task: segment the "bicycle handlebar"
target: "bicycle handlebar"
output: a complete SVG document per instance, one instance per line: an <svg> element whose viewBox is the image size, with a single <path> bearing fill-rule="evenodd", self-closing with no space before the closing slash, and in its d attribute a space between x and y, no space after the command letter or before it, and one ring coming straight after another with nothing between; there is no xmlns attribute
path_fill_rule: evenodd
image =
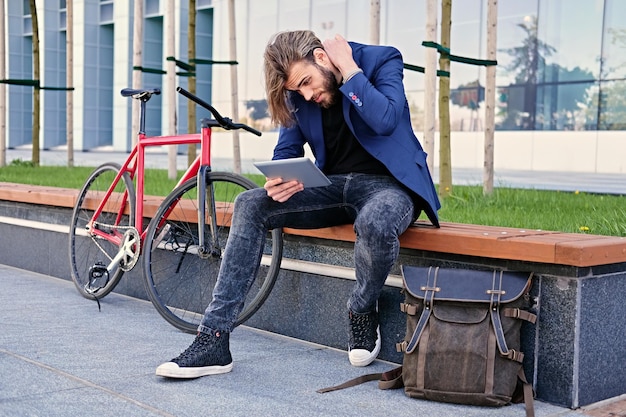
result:
<svg viewBox="0 0 626 417"><path fill-rule="evenodd" d="M245 124L241 123L233 123L231 119L223 117L215 108L208 103L179 86L176 89L176 91L184 96L189 99L208 110L213 116L219 125L226 130L230 130L243 129L258 136L262 136L261 132Z"/></svg>

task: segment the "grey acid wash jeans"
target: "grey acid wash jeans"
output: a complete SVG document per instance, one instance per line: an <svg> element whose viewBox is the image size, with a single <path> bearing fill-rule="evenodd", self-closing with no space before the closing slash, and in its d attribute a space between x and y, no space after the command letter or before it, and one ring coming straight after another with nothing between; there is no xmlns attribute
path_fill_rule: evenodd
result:
<svg viewBox="0 0 626 417"><path fill-rule="evenodd" d="M324 187L307 188L282 203L272 200L263 188L253 189L240 194L236 200L231 227L212 301L207 308L198 330L205 333L214 330L230 332L242 307L251 284L256 275L267 231L271 229L284 227L308 229L354 223L356 238L354 253L356 284L348 302L348 308L355 313L367 313L375 310L377 301L389 272L399 254L399 237L419 214L408 191L392 177L363 174L329 175L332 184Z"/></svg>

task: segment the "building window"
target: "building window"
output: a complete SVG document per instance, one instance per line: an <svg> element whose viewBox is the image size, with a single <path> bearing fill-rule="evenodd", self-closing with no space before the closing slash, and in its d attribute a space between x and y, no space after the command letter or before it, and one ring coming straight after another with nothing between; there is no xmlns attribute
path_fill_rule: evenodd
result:
<svg viewBox="0 0 626 417"><path fill-rule="evenodd" d="M60 22L59 27L61 31L66 30L67 26L67 17L66 0L59 0L59 4Z"/></svg>
<svg viewBox="0 0 626 417"><path fill-rule="evenodd" d="M534 5L513 0L505 0L501 5L499 19L498 56L498 109L495 126L499 130L622 130L626 129L626 42L626 27L623 22L626 17L626 11L618 0L606 0L594 2L578 2L574 8L566 0L543 0ZM537 14L532 13L536 6Z"/></svg>
<svg viewBox="0 0 626 417"><path fill-rule="evenodd" d="M30 10L30 4L29 0L23 0L23 32L24 36L32 36L32 18Z"/></svg>
<svg viewBox="0 0 626 417"><path fill-rule="evenodd" d="M113 4L113 0L100 0L100 24L108 24L113 23L114 13Z"/></svg>
<svg viewBox="0 0 626 417"><path fill-rule="evenodd" d="M597 104L596 115L597 113L597 130L626 130L626 25L624 21L626 14L622 2L614 0L606 0L602 36L602 48L600 58L600 82L597 89L589 94L589 101Z"/></svg>
<svg viewBox="0 0 626 417"><path fill-rule="evenodd" d="M155 17L160 15L159 10L160 4L159 0L145 0L145 16L148 17Z"/></svg>
<svg viewBox="0 0 626 417"><path fill-rule="evenodd" d="M197 0L196 5L196 7L198 10L207 8L212 7L212 0Z"/></svg>

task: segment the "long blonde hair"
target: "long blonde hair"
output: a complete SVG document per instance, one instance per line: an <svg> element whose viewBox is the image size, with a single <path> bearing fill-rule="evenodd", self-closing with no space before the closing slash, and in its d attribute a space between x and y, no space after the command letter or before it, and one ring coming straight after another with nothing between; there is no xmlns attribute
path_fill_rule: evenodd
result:
<svg viewBox="0 0 626 417"><path fill-rule="evenodd" d="M273 37L265 48L264 61L265 85L269 110L272 122L283 126L291 126L294 122L293 111L288 101L288 93L284 86L288 78L291 66L295 63L304 60L314 63L313 51L318 48L323 48L322 42L312 31L306 30L280 32Z"/></svg>

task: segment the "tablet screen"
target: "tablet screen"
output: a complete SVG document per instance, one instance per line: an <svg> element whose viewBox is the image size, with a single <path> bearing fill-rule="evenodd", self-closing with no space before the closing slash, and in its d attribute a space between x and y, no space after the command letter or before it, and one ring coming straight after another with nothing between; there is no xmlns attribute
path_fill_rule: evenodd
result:
<svg viewBox="0 0 626 417"><path fill-rule="evenodd" d="M305 157L278 160L255 162L254 165L268 178L276 178L281 177L283 181L298 180L306 187L317 187L331 185L330 181L309 158Z"/></svg>

